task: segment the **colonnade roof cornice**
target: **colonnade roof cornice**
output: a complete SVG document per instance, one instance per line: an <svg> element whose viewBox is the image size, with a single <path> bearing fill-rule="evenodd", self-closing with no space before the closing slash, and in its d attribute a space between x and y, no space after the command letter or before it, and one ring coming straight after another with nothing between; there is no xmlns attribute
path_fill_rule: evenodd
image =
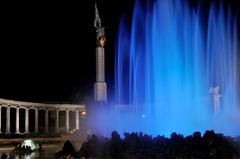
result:
<svg viewBox="0 0 240 159"><path fill-rule="evenodd" d="M11 100L4 99L0 98L0 106L7 107L20 108L26 109L26 108L30 109L34 109L53 110L72 110L76 111L77 110L82 111L86 111L86 109L85 105L69 104L55 104L39 103L27 102Z"/></svg>

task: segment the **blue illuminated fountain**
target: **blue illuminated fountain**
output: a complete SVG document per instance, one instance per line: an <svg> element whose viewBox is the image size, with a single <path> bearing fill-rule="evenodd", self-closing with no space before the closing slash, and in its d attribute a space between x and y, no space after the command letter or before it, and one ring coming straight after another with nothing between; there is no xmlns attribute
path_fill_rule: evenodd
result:
<svg viewBox="0 0 240 159"><path fill-rule="evenodd" d="M236 19L230 9L224 9L222 5L216 6L212 4L209 9L208 17L203 17L201 5L195 10L183 1L159 0L152 4L142 5L137 1L134 8L131 25L128 25L124 17L120 22L117 42L115 64L115 75L116 103L120 105L127 105L130 111L114 114L108 126L121 132L126 131L143 131L152 135L161 134L168 135L174 131L185 135L191 134L195 131L200 131L204 132L207 129L213 129L219 132L231 135L239 135L240 129L238 92L237 84L239 83L238 64L237 27ZM214 115L213 95L208 93L211 86L219 86L222 97L220 103L220 112Z"/></svg>

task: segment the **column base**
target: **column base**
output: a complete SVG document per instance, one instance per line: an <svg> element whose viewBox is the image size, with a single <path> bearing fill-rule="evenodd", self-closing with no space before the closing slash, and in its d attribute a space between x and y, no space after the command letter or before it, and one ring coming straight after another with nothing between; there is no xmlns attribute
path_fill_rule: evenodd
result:
<svg viewBox="0 0 240 159"><path fill-rule="evenodd" d="M96 82L94 85L94 100L97 101L101 101L106 102L107 100L107 84L104 82Z"/></svg>

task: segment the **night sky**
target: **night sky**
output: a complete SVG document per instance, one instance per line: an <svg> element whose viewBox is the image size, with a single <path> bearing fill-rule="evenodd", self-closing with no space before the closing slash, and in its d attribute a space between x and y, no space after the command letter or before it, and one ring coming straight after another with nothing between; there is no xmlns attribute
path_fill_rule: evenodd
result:
<svg viewBox="0 0 240 159"><path fill-rule="evenodd" d="M93 100L93 85L95 81L95 30L93 23L95 14L94 5L95 0L84 0L64 1L60 0L54 1L31 1L27 0L25 1L12 1L0 2L1 10L1 27L0 36L1 42L0 71L0 98L38 102L63 102L84 103ZM114 54L116 34L120 17L123 15L130 18L134 0L98 0L99 13L102 21L102 25L106 28L107 43L106 50L106 78L108 85L108 92L113 93L114 87ZM240 5L239 0L225 0L225 6L229 5L234 11L239 13ZM197 0L191 0L191 6L196 5Z"/></svg>

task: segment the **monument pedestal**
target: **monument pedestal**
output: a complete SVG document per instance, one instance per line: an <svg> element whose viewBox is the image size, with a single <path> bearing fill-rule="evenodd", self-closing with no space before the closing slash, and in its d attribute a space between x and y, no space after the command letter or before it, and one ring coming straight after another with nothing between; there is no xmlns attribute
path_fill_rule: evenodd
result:
<svg viewBox="0 0 240 159"><path fill-rule="evenodd" d="M96 82L94 85L94 100L97 101L107 101L107 86L106 82Z"/></svg>
<svg viewBox="0 0 240 159"><path fill-rule="evenodd" d="M97 32L96 39L97 44L96 51L96 81L94 85L94 98L95 102L103 102L103 103L107 102L107 85L105 81L105 50L104 52L105 41L106 41L104 28L101 25L101 21L98 12L97 6L95 3L95 16L94 25L96 29L96 34Z"/></svg>

